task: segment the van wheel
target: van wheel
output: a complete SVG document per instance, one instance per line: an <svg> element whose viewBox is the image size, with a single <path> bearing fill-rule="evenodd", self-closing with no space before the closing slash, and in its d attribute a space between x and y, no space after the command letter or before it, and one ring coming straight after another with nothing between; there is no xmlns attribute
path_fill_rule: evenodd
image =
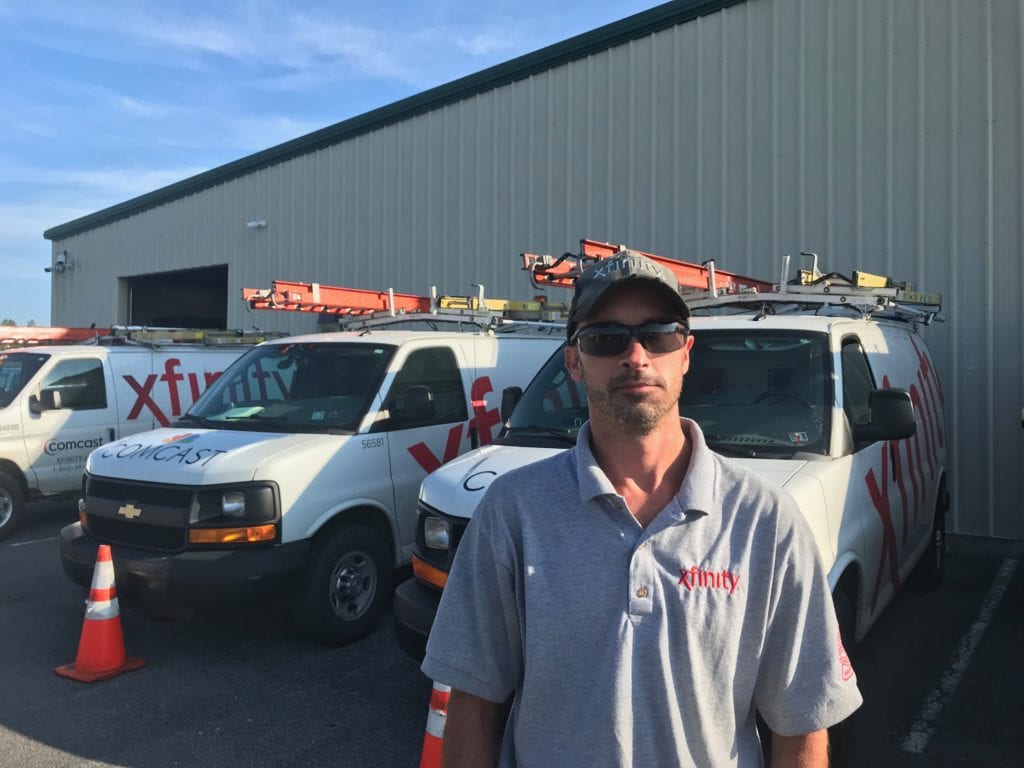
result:
<svg viewBox="0 0 1024 768"><path fill-rule="evenodd" d="M0 540L4 540L12 534L20 522L24 512L25 504L25 495L19 483L7 474L0 472Z"/></svg>
<svg viewBox="0 0 1024 768"><path fill-rule="evenodd" d="M856 618L853 598L848 587L841 581L833 594L833 603L844 648L848 651L853 645L856 626Z"/></svg>
<svg viewBox="0 0 1024 768"><path fill-rule="evenodd" d="M946 515L949 505L949 499L944 480L939 489L929 542L921 559L915 567L915 575L919 584L925 589L934 590L940 587L944 578L946 563Z"/></svg>
<svg viewBox="0 0 1024 768"><path fill-rule="evenodd" d="M303 575L302 583L292 605L294 620L301 631L316 640L334 645L345 645L366 637L375 627L390 598L393 579L392 560L388 546L378 534L367 526L340 527L328 537L315 543Z"/></svg>

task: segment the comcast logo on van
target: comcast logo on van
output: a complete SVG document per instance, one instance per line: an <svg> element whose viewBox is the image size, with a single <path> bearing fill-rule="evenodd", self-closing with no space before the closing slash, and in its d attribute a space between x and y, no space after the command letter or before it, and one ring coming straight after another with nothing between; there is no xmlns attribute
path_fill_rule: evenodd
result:
<svg viewBox="0 0 1024 768"><path fill-rule="evenodd" d="M199 435L194 433L185 433L181 434L173 435L165 439L161 440L161 443L167 444L172 443L189 443L193 442L199 438Z"/></svg>
<svg viewBox="0 0 1024 768"><path fill-rule="evenodd" d="M51 440L46 443L44 447L45 454L52 455L65 451L89 449L100 447L103 443L102 438L97 438L78 440Z"/></svg>

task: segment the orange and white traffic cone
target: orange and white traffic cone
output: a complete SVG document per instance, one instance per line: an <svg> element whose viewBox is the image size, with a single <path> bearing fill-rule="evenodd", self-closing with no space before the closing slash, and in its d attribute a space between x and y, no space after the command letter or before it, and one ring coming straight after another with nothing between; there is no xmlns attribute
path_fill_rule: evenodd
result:
<svg viewBox="0 0 1024 768"><path fill-rule="evenodd" d="M451 687L434 681L431 696L420 764L420 768L441 768L441 759L444 733Z"/></svg>
<svg viewBox="0 0 1024 768"><path fill-rule="evenodd" d="M93 682L109 678L121 673L137 669L145 664L144 660L126 657L115 586L114 570L110 546L103 544L99 548L76 659L74 663L55 668L57 674L83 682Z"/></svg>

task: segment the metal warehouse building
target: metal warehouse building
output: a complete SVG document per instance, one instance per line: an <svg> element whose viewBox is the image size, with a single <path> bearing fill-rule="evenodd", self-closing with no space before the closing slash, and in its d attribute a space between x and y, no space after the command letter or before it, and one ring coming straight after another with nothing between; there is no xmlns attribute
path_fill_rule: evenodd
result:
<svg viewBox="0 0 1024 768"><path fill-rule="evenodd" d="M515 257L520 251L562 253L585 235L697 262L713 257L720 268L777 280L782 254L817 251L826 270L882 272L944 294L946 322L925 330L945 382L954 500L952 530L1024 537L1021 407L1024 208L1024 0L678 0L48 230L54 258L74 268L52 273L52 323L62 325L137 323L309 330L314 318L281 313L248 314L240 298L241 287L268 287L275 278L409 292L471 293L470 283L484 283L488 295L525 298L534 294Z"/></svg>

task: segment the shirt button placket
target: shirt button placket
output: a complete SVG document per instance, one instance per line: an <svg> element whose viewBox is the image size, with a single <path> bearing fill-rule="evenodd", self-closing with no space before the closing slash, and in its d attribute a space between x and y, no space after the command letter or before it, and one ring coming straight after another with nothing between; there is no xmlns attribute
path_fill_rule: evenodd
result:
<svg viewBox="0 0 1024 768"><path fill-rule="evenodd" d="M637 545L630 562L630 583L631 587L630 602L630 613L634 615L642 615L651 613L653 600L651 599L652 581L654 571L651 548L647 540Z"/></svg>

